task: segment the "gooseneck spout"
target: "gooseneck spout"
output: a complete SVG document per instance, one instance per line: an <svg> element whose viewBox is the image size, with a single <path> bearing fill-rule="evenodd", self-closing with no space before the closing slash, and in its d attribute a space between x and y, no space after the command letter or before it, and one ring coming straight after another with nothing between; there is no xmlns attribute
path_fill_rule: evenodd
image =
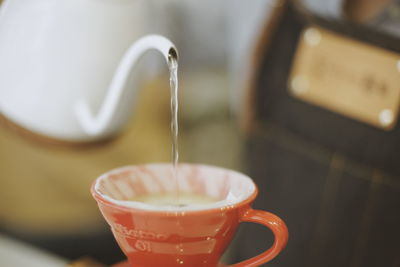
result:
<svg viewBox="0 0 400 267"><path fill-rule="evenodd" d="M135 42L127 51L120 62L115 73L100 109L97 115L94 115L91 111L87 103L84 99L79 100L74 107L74 111L79 124L86 133L91 136L97 136L102 134L106 131L114 116L130 73L138 58L145 52L150 49L154 49L160 51L164 56L168 64L171 64L171 58L177 59L177 51L173 43L165 37L158 35L148 35Z"/></svg>

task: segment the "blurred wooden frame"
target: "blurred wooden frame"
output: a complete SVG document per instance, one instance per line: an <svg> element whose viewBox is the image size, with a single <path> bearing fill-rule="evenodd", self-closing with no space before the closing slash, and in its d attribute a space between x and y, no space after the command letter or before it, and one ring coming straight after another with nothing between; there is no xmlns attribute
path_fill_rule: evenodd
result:
<svg viewBox="0 0 400 267"><path fill-rule="evenodd" d="M388 0L352 0L350 1L345 1L344 6L344 11L346 18L352 21L359 23L367 23L371 19L375 17L386 8L394 1Z"/></svg>

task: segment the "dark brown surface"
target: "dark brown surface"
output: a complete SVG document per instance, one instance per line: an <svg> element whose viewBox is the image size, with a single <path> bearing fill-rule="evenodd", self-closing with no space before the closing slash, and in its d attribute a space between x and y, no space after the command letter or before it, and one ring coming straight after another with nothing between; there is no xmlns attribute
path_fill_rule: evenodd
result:
<svg viewBox="0 0 400 267"><path fill-rule="evenodd" d="M369 266L373 267L386 266L397 266L399 246L400 231L398 227L400 220L398 210L400 210L400 185L395 177L384 174L381 170L357 163L337 152L333 152L315 143L305 140L272 125L252 134L248 141L246 161L249 173L260 187L260 193L255 204L255 208L263 209L276 213L287 223L290 235L288 245L284 252L267 266L285 267L290 266L318 267L323 266ZM272 236L264 230L247 224L242 231L239 254L242 260L256 254L272 242Z"/></svg>
<svg viewBox="0 0 400 267"><path fill-rule="evenodd" d="M386 132L290 97L287 88L287 80L300 31L310 20L289 6L285 13L269 47L265 52L256 83L253 107L255 111L254 121L256 126L248 135L245 155L248 172L260 187L260 193L254 207L277 213L287 223L289 230L289 241L286 250L279 256L266 266L275 267L319 267L323 266L364 267L399 266L400 236L400 165L400 126L399 122L392 131ZM398 42L363 27L342 22L324 21L316 19L319 25L363 41L388 48L399 47ZM272 242L271 234L251 225L246 225L241 231L238 254L240 259L248 258L260 252Z"/></svg>
<svg viewBox="0 0 400 267"><path fill-rule="evenodd" d="M304 20L296 13L289 10L283 20L268 53L264 56L264 63L261 67L261 73L258 79L258 86L256 99L257 121L263 123L274 122L289 131L327 147L332 150L339 151L358 161L381 168L393 174L400 175L400 165L397 161L400 157L400 123L396 125L392 131L386 132L315 106L306 103L289 96L287 88L287 80L297 43L298 37L302 28L306 25Z"/></svg>

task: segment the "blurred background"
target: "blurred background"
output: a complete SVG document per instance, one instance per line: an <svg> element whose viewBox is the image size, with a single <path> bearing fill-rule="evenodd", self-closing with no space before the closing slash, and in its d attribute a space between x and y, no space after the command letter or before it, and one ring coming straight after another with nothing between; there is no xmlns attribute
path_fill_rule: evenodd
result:
<svg viewBox="0 0 400 267"><path fill-rule="evenodd" d="M0 58L10 55L12 50L24 55L14 61L11 57L0 63L0 186L0 266L64 266L85 256L107 265L121 261L123 257L89 192L90 185L100 174L119 166L152 162L170 162L171 156L169 73L164 58L157 52L147 52L133 69L125 90L135 92L128 113L128 118L120 129L109 137L92 140L71 140L49 136L24 125L8 111L14 107L8 99L20 99L22 108L42 101L55 102L51 95L38 94L38 99L29 98L30 78L42 65L32 65L30 52L45 58L48 66L56 68L65 60L73 59L76 66L95 61L99 68L90 68L94 79L105 82L97 88L98 103L105 95L113 71L131 42L146 34L155 33L164 35L176 45L179 53L179 145L180 161L211 164L242 171L252 177L261 190L254 207L275 213L287 223L290 234L288 247L267 266L325 266L381 266L400 267L400 181L400 132L397 120L400 96L400 1L348 0L297 0L210 1L180 0L86 0L82 1L6 0L0 5ZM256 255L272 244L273 235L260 226L244 224L225 256L227 262L237 262ZM45 86L45 76L54 76L51 92L60 97L72 86L72 79L83 82L83 75L63 77L42 70L39 86ZM74 44L56 53L43 43L57 39L59 47L69 42L67 32L75 34ZM77 22L92 19L102 23L93 23L94 31L90 31ZM89 49L76 57L66 56L68 49ZM89 43L92 34L103 34L105 42ZM111 18L118 18L124 27L112 28ZM31 18L41 23L36 27L22 25ZM108 50L115 51L115 58L99 56ZM56 25L63 16L67 18L61 28ZM25 87L18 91L9 84L21 86L25 80ZM116 40L105 47L106 40ZM39 117L37 123L47 120ZM9 76L16 76L12 83Z"/></svg>

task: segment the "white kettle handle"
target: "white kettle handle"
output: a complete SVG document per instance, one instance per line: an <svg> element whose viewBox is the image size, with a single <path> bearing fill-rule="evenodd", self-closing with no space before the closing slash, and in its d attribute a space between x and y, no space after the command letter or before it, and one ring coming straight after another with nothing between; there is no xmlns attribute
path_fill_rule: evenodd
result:
<svg viewBox="0 0 400 267"><path fill-rule="evenodd" d="M133 43L132 45L127 51L120 62L114 75L104 100L97 115L93 115L87 103L83 98L79 100L74 107L75 115L84 132L91 136L97 136L103 134L112 120L113 118L125 86L126 82L133 67L140 56L149 49L155 49L161 52L164 56L168 64L170 63L170 57L177 57L177 51L173 43L166 38L160 35L148 35Z"/></svg>

